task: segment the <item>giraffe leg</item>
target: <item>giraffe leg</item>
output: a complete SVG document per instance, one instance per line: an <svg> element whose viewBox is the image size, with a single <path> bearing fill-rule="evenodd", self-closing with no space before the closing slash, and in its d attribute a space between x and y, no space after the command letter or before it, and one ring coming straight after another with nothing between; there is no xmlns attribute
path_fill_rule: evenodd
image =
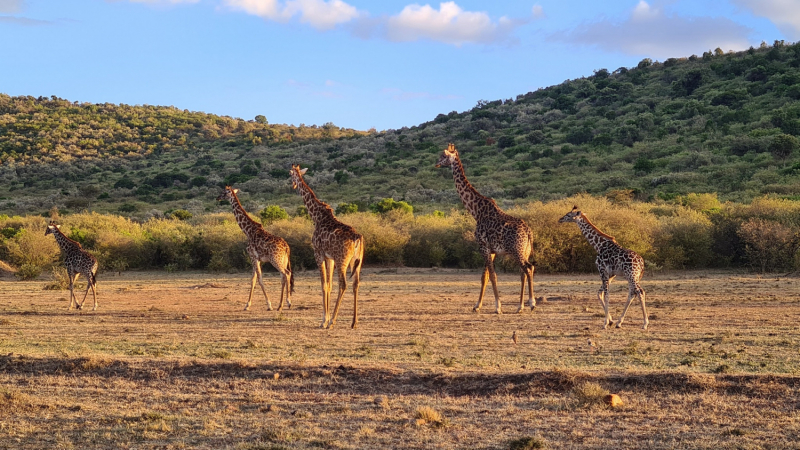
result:
<svg viewBox="0 0 800 450"><path fill-rule="evenodd" d="M354 298L353 311L353 320L351 325L351 329L353 329L357 326L358 320L358 296L360 281L360 265L353 276L353 294Z"/></svg>
<svg viewBox="0 0 800 450"><path fill-rule="evenodd" d="M495 299L495 314L502 314L501 304L500 300L499 291L497 285L497 279L496 272L494 266L494 262L495 256L493 253L491 256L491 263L488 268L489 270L489 278L491 282Z"/></svg>
<svg viewBox="0 0 800 450"><path fill-rule="evenodd" d="M328 262L324 259L318 259L318 263L320 270L322 292L323 310L323 320L320 328L327 328L328 322L328 311L329 307L328 302L329 298L328 277L327 279L328 269L327 271Z"/></svg>
<svg viewBox="0 0 800 450"><path fill-rule="evenodd" d="M88 297L88 293L91 287L93 289L92 283L92 278L90 273L87 277L87 285L84 297L80 305L79 309L82 309L87 297ZM96 310L97 306L96 301L96 295L95 297L95 304L93 310L93 311ZM93 290L93 294L94 294L94 290Z"/></svg>
<svg viewBox="0 0 800 450"><path fill-rule="evenodd" d="M643 315L643 329L646 330L649 324L649 319L646 308L646 304L645 299L646 295L644 290L637 284L637 291L641 304Z"/></svg>
<svg viewBox="0 0 800 450"><path fill-rule="evenodd" d="M91 286L93 295L94 306L93 307L93 311L96 311L98 306L97 298L96 293L96 283L95 278L96 277L92 276Z"/></svg>
<svg viewBox="0 0 800 450"><path fill-rule="evenodd" d="M525 284L527 278L528 278L526 269L523 265L521 273L521 288L519 306L516 313L521 313L524 306L524 302Z"/></svg>
<svg viewBox="0 0 800 450"><path fill-rule="evenodd" d="M332 328L338 315L339 308L343 297L347 287L347 283L346 274L347 267L344 263L337 266L339 278L339 291L331 320L328 328Z"/></svg>
<svg viewBox="0 0 800 450"><path fill-rule="evenodd" d="M620 317L616 324L616 328L621 328L623 322L628 309L632 301L637 295L637 287L632 281L629 285L629 295Z"/></svg>
<svg viewBox="0 0 800 450"><path fill-rule="evenodd" d="M263 276L261 267L261 263L259 262L256 267L257 267L257 280L265 297L268 306L268 310L272 312L273 308L267 294L264 283L263 282Z"/></svg>
<svg viewBox="0 0 800 450"><path fill-rule="evenodd" d="M260 264L257 260L254 260L253 265L253 272L251 280L251 288L247 303L244 309L246 312L250 308L254 289L257 277L257 271L256 267Z"/></svg>
<svg viewBox="0 0 800 450"><path fill-rule="evenodd" d="M80 275L80 273L76 273L74 277L73 284L71 290L72 297L74 301L76 311L77 310L81 310L82 308L82 304L78 304L77 297L74 292L74 284L78 282L77 281Z"/></svg>
<svg viewBox="0 0 800 450"><path fill-rule="evenodd" d="M288 277L285 272L281 272L281 289L280 302L277 311L281 311L283 307L284 301L284 293L286 292L287 296L286 297L288 302ZM290 301L289 306L290 308Z"/></svg>
<svg viewBox="0 0 800 450"><path fill-rule="evenodd" d="M478 300L473 309L474 312L478 312L481 307L485 291L487 280L488 282L488 267L485 266L484 270L481 277L481 286Z"/></svg>
<svg viewBox="0 0 800 450"><path fill-rule="evenodd" d="M609 310L609 302L608 289L610 280L603 275L602 278L602 286L598 293L598 298L604 308L605 318L603 329L607 329L612 322L611 316Z"/></svg>
<svg viewBox="0 0 800 450"><path fill-rule="evenodd" d="M528 279L529 303L531 310L534 310L536 307L536 301L534 296L533 285L533 281L535 270L535 268L532 264L530 267Z"/></svg>
<svg viewBox="0 0 800 450"><path fill-rule="evenodd" d="M78 274L74 274L68 273L69 278L70 302L68 307L68 311L72 309L73 303L74 302L76 310L80 309L77 302L74 292L74 285L77 280Z"/></svg>

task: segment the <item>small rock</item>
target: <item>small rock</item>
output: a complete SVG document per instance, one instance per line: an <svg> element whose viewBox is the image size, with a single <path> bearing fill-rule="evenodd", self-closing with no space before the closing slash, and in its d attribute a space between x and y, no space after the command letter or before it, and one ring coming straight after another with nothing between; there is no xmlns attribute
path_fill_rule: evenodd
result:
<svg viewBox="0 0 800 450"><path fill-rule="evenodd" d="M273 374L273 378L274 380L278 380L280 378L280 374L277 372Z"/></svg>
<svg viewBox="0 0 800 450"><path fill-rule="evenodd" d="M616 394L609 394L604 397L604 403L613 408L615 408L623 405L623 402L620 396Z"/></svg>

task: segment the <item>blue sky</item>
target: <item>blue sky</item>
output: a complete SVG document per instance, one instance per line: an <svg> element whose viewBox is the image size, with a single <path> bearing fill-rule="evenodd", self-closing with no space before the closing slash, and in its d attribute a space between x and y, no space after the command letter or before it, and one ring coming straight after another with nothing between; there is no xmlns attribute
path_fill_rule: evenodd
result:
<svg viewBox="0 0 800 450"><path fill-rule="evenodd" d="M0 0L0 92L11 95L56 96L79 102L164 105L248 119L263 113L271 123L318 125L331 122L344 127L382 130L416 125L434 118L437 114L470 109L480 100L505 99L570 79L591 75L594 70L634 66L644 57L660 60L697 54L714 49L739 50L780 39L793 42L800 40L800 0L591 0L479 1L463 0L429 3L397 0Z"/></svg>

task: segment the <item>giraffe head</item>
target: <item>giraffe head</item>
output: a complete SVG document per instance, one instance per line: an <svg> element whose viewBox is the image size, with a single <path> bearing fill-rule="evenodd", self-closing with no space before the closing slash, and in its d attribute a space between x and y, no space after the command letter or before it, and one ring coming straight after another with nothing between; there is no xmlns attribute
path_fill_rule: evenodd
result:
<svg viewBox="0 0 800 450"><path fill-rule="evenodd" d="M297 189L300 184L303 178L302 178L308 169L301 169L299 165L292 165L291 173L292 187L293 189Z"/></svg>
<svg viewBox="0 0 800 450"><path fill-rule="evenodd" d="M217 201L230 201L236 198L236 194L240 191L237 189L233 188L229 186L226 186L224 192L217 197Z"/></svg>
<svg viewBox="0 0 800 450"><path fill-rule="evenodd" d="M55 234L57 230L60 230L61 225L57 225L54 221L51 221L48 225L45 232L45 236L52 234Z"/></svg>
<svg viewBox="0 0 800 450"><path fill-rule="evenodd" d="M453 143L450 143L447 148L444 150L435 166L436 168L445 167L450 167L454 161L456 161L459 157L458 152L455 147Z"/></svg>
<svg viewBox="0 0 800 450"><path fill-rule="evenodd" d="M563 223L572 222L577 223L582 215L582 212L575 205L572 210L561 218L559 219L559 223Z"/></svg>

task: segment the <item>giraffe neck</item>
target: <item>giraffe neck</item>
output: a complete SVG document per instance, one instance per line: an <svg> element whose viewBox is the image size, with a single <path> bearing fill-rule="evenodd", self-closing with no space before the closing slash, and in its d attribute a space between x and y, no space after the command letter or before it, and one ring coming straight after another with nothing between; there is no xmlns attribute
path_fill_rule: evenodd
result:
<svg viewBox="0 0 800 450"><path fill-rule="evenodd" d="M54 236L59 247L63 254L68 255L80 250L81 246L80 243L69 238L59 229L55 228Z"/></svg>
<svg viewBox="0 0 800 450"><path fill-rule="evenodd" d="M476 220L479 220L492 211L496 211L498 208L493 200L482 195L473 187L467 179L463 166L459 158L455 158L451 165L456 188L460 196L465 207ZM485 207L487 203L491 204L489 208Z"/></svg>
<svg viewBox="0 0 800 450"><path fill-rule="evenodd" d="M616 244L615 238L601 231L589 221L588 217L581 213L580 219L577 223L583 235L594 249L599 253L603 245L609 242Z"/></svg>
<svg viewBox="0 0 800 450"><path fill-rule="evenodd" d="M315 225L318 225L334 218L332 209L328 205L317 198L311 189L301 177L298 183L298 190L301 196L311 218Z"/></svg>
<svg viewBox="0 0 800 450"><path fill-rule="evenodd" d="M245 209L244 209L235 193L232 193L230 200L235 218L236 218L237 223L244 233L249 237L254 230L261 227L261 225L252 219L247 213Z"/></svg>

